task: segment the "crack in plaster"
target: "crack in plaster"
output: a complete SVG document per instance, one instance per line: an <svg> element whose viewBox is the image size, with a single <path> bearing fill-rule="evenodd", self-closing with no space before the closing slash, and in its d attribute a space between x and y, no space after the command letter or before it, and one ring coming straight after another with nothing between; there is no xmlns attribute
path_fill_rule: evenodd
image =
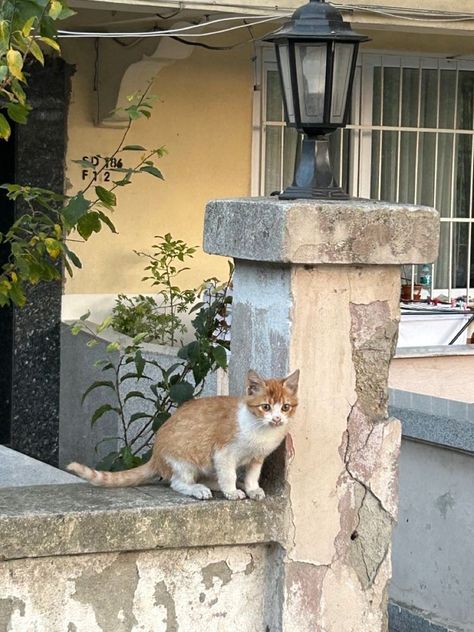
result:
<svg viewBox="0 0 474 632"><path fill-rule="evenodd" d="M350 551L352 564L364 589L372 586L390 550L390 535L394 522L394 518L371 487L369 480L365 480L356 474L352 464L356 456L364 455L370 445L374 432L382 422L384 426L382 433L383 439L385 429L390 423L386 415L387 396L382 371L378 373L378 380L374 381L374 370L370 371L372 363L379 361L388 366L393 353L396 336L396 320L388 319L389 309L387 302L378 301L365 305L352 303L352 292L351 275L347 274L350 304L351 318L351 334L352 357L356 375L356 401L352 403L347 418L346 429L343 434L340 449L345 472L349 479L363 490L363 495L356 510L357 522L352 532ZM358 437L352 438L351 428L354 415L358 410L367 426L367 434L361 445L357 445ZM367 358L367 354L378 353L380 358ZM341 557L341 553L336 554L332 560L331 565ZM377 324L377 313L380 318L381 324ZM338 482L338 487L343 482L341 477ZM334 543L337 552L337 537ZM375 524L375 532L371 533Z"/></svg>

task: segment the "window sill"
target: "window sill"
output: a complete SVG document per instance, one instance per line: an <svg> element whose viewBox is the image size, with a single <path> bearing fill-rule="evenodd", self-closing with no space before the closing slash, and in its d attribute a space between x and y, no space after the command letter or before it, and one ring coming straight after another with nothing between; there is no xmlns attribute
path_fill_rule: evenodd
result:
<svg viewBox="0 0 474 632"><path fill-rule="evenodd" d="M213 500L204 502L178 495L161 485L121 489L96 488L88 485L56 485L0 489L0 560L103 552L143 550L162 548L192 547L277 542L284 531L286 501L283 496L271 496L260 502L249 500L239 501Z"/></svg>

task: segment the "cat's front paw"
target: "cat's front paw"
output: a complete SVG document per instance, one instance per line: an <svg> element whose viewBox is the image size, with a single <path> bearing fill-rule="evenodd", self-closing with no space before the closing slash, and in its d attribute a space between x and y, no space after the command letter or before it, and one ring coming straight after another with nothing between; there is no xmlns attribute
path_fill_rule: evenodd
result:
<svg viewBox="0 0 474 632"><path fill-rule="evenodd" d="M248 498L255 500L262 500L265 498L265 494L264 490L260 487L255 488L257 489L247 490L247 494Z"/></svg>
<svg viewBox="0 0 474 632"><path fill-rule="evenodd" d="M228 491L224 491L223 493L226 499L233 500L240 500L246 498L246 494L243 490L237 489L236 490Z"/></svg>
<svg viewBox="0 0 474 632"><path fill-rule="evenodd" d="M194 484L191 489L191 495L195 498L202 500L208 499L212 498L212 492L207 486L200 484Z"/></svg>

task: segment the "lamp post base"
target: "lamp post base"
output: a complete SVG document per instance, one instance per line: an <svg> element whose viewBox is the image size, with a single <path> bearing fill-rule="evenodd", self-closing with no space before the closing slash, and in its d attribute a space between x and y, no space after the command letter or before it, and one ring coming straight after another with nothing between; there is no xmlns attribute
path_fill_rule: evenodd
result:
<svg viewBox="0 0 474 632"><path fill-rule="evenodd" d="M292 185L286 188L278 197L282 200L309 199L329 199L340 200L349 199L349 195L339 187L329 188L310 188L306 189Z"/></svg>
<svg viewBox="0 0 474 632"><path fill-rule="evenodd" d="M300 155L295 158L297 164L293 183L279 195L279 199L285 200L302 199L349 199L349 195L338 185L332 171L329 153L329 142L327 137L322 137L304 138Z"/></svg>

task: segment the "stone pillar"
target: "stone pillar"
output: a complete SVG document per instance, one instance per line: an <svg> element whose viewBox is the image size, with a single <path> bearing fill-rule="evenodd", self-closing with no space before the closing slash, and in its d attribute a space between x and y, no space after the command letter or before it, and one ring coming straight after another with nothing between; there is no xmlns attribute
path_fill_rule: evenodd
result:
<svg viewBox="0 0 474 632"><path fill-rule="evenodd" d="M2 342L2 352L7 347L11 354L6 353L0 360L0 366L4 374L11 375L10 425L8 442L11 448L53 465L58 465L59 421L60 333L61 313L62 281L50 281L29 287L27 295L28 301L24 309L10 308L11 322L8 339ZM59 193L63 193L66 144L66 129L70 87L71 68L60 59L47 58L44 68L37 63L30 68L29 97L32 106L27 125L17 125L15 132L15 183L47 188ZM25 206L20 202L15 209L15 219L25 212Z"/></svg>
<svg viewBox="0 0 474 632"><path fill-rule="evenodd" d="M436 258L438 246L438 214L433 209L356 200L344 201L282 201L271 198L218 200L207 204L204 245L206 252L234 257L236 263L230 375L231 392L241 393L245 373L250 366L266 376L281 376L297 368L301 370L299 394L300 404L291 429L295 454L285 457L283 449L273 458L270 489L283 489L287 502L287 527L282 546L280 581L281 606L275 632L379 632L387 630L387 592L391 571L390 553L392 529L397 516L397 466L401 432L399 420L387 418L388 366L396 346L399 317L400 265L431 262Z"/></svg>

